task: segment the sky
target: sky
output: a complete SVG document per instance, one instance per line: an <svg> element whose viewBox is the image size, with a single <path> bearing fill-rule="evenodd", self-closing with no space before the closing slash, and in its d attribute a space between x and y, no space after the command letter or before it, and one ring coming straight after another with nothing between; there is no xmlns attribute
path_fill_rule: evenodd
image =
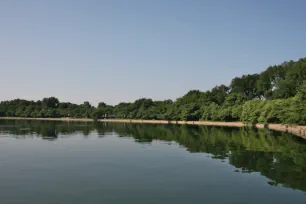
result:
<svg viewBox="0 0 306 204"><path fill-rule="evenodd" d="M205 91L221 84L229 85L233 77L261 72L271 65L306 57L306 0L300 0L48 0L0 0L0 100L9 100L17 98L36 100L55 95L61 101L68 101L79 104L88 101L94 105L102 101L113 105L123 101L130 102L143 97L156 100L175 99L184 95L190 90L198 90Z"/></svg>

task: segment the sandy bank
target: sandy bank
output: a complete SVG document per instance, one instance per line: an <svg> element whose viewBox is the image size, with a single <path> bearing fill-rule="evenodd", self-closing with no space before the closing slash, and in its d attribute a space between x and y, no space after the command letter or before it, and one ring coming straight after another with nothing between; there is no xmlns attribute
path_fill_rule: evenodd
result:
<svg viewBox="0 0 306 204"><path fill-rule="evenodd" d="M252 126L251 124L247 124L242 122L224 122L202 121L177 121L155 120L146 120L114 119L100 119L99 122L106 122L129 123L138 123L161 124L177 124L200 125L212 126L233 127L237 127ZM306 139L306 126L291 125L279 124L269 124L265 126L264 124L255 124L254 127L259 128L270 128L268 129L284 132L286 132L302 137ZM12 117L0 117L0 119L19 120L42 120L51 121L82 122L93 122L93 119L79 118L32 118Z"/></svg>

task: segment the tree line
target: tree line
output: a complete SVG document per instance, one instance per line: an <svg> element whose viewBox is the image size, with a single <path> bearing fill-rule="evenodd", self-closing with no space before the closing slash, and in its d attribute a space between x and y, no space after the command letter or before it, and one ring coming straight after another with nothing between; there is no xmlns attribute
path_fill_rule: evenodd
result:
<svg viewBox="0 0 306 204"><path fill-rule="evenodd" d="M191 90L183 96L175 100L153 101L152 99L142 98L130 103L124 102L118 104L114 106L108 105L103 102L99 103L97 107L92 106L88 101L80 105L67 102L61 102L55 97L46 98L36 101L31 101L19 99L8 101L2 101L0 104L0 116L15 117L47 117L54 118L58 117L89 118L97 119L106 118L135 119L174 120L196 121L200 120L223 121L241 121L253 123L285 123L306 125L306 58L302 58L297 61L291 61L269 67L264 71L258 74L249 74L234 78L231 82L229 86L223 85L219 85L208 91Z"/></svg>

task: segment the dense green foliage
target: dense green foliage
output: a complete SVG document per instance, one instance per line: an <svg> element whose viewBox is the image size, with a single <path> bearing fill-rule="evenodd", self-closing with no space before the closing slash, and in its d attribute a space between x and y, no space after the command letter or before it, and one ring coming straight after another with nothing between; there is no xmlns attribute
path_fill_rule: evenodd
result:
<svg viewBox="0 0 306 204"><path fill-rule="evenodd" d="M84 102L83 104L79 105L74 104L70 103L60 103L58 99L53 97L48 98L44 98L41 102L40 100L35 102L34 101L30 101L18 99L10 101L1 102L0 107L0 116L17 117L30 117L37 118L41 117L43 118L68 117L83 118L87 118L92 117L93 113L96 111L96 107L91 106L89 102Z"/></svg>
<svg viewBox="0 0 306 204"><path fill-rule="evenodd" d="M80 105L59 102L55 97L46 98L41 101L28 101L19 99L1 102L0 107L0 116L33 117L63 117L86 118L111 118L134 119L176 120L201 120L224 121L241 121L253 123L279 123L306 124L306 57L299 60L287 62L277 66L270 66L263 72L259 74L247 75L234 78L229 86L222 85L214 87L212 90L204 92L196 90L190 91L182 97L174 101L169 100L161 101L155 101L145 98L139 99L132 103L120 103L114 107L101 102L98 107L94 107L87 102Z"/></svg>

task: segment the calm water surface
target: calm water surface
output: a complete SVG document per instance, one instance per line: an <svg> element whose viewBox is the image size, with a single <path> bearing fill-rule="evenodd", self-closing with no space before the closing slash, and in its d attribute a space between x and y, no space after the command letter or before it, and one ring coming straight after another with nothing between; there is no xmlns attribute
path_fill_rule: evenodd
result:
<svg viewBox="0 0 306 204"><path fill-rule="evenodd" d="M293 204L306 203L306 140L286 134L266 130L167 125L71 123L39 121L12 121L0 120L0 204L108 204L178 204L183 203L193 204L214 203L219 204L223 203L244 204L287 203Z"/></svg>

